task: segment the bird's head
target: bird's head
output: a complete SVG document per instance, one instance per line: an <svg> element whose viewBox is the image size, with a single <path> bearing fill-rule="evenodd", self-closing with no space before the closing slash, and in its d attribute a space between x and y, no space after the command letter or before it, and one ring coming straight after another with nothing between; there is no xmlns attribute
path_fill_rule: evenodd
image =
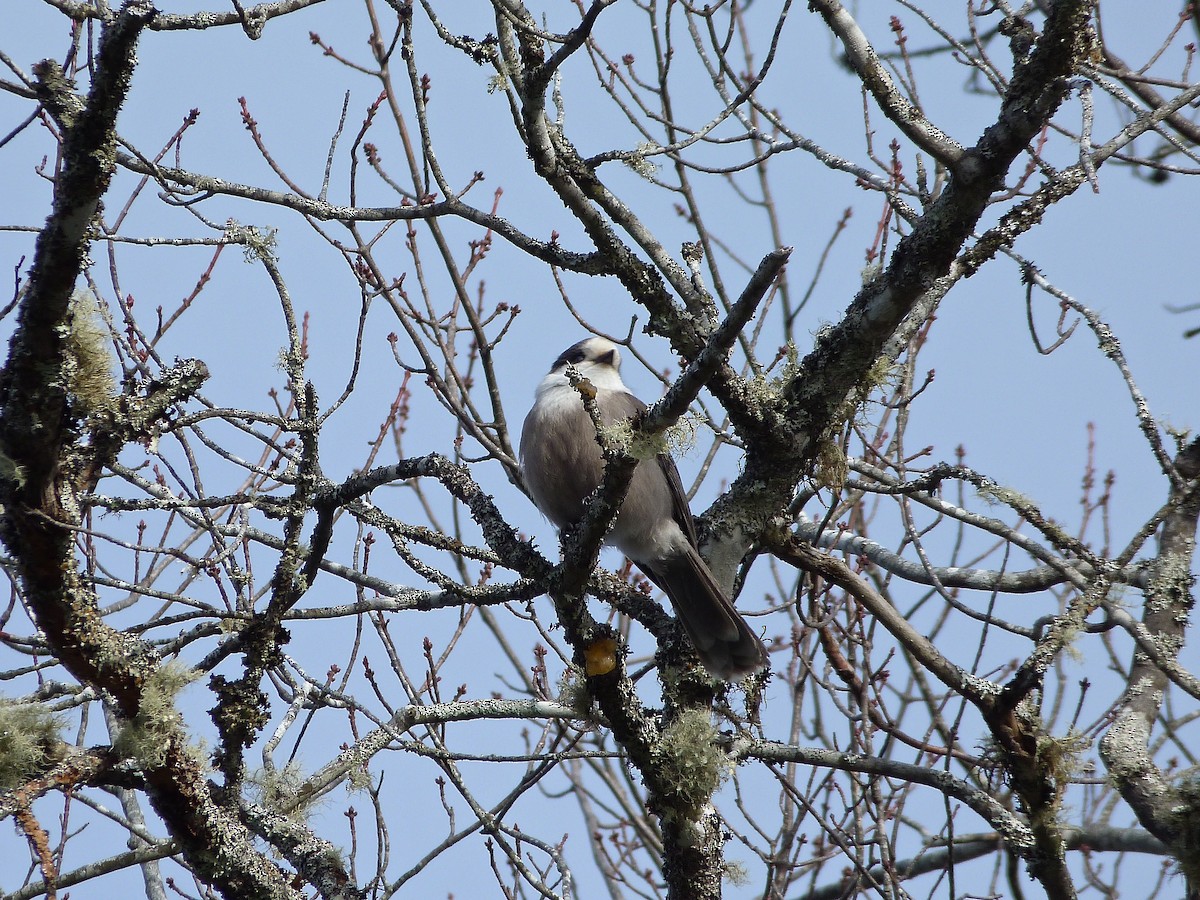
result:
<svg viewBox="0 0 1200 900"><path fill-rule="evenodd" d="M592 373L600 369L610 369L615 372L620 369L620 356L618 348L613 342L601 337L590 337L576 343L561 353L549 370L553 373L563 373L568 365L572 365L584 376L590 378Z"/></svg>
<svg viewBox="0 0 1200 900"><path fill-rule="evenodd" d="M575 397L576 391L567 375L567 367L571 367L597 391L607 391L629 393L619 374L620 356L617 345L605 338L591 337L574 344L559 355L538 387L538 397L552 397L564 391Z"/></svg>

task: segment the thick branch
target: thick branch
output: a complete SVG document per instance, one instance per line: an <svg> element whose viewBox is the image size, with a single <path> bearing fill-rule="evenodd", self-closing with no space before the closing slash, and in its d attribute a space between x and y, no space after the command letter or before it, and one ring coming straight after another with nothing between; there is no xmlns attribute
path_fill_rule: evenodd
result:
<svg viewBox="0 0 1200 900"><path fill-rule="evenodd" d="M997 121L955 162L948 185L899 242L885 270L862 289L838 324L821 332L814 347L777 395L744 395L735 399L713 387L731 415L740 404L746 411L734 420L748 446L745 471L712 509L716 535L728 545L715 551L726 565L741 558L770 518L790 501L796 484L810 471L824 435L835 427L847 404L909 314L955 265L955 260L1011 166L1066 97L1070 75L1088 50L1090 1L1065 0L1054 5L1042 37L1027 62L1018 66Z"/></svg>
<svg viewBox="0 0 1200 900"><path fill-rule="evenodd" d="M0 443L18 475L0 484L0 534L18 566L27 602L47 640L65 667L80 681L109 693L128 728L153 728L156 759L137 760L145 769L146 787L157 810L197 871L230 896L273 898L296 897L277 867L255 850L250 834L211 801L203 769L193 755L178 719L160 709L154 721L139 720L146 689L165 675L147 645L110 627L101 617L93 587L83 580L73 553L74 528L82 519L77 497L88 487L80 473L76 415L71 405L71 362L66 348L70 295L85 264L95 219L115 170L116 119L133 77L137 37L157 13L148 2L130 2L105 26L98 48L92 84L85 102L79 103L55 63L39 65L39 88L48 109L57 110L63 130L63 170L55 181L54 210L39 236L0 391ZM155 690L167 690L161 680Z"/></svg>
<svg viewBox="0 0 1200 900"><path fill-rule="evenodd" d="M964 155L964 148L929 121L920 110L901 93L864 33L850 14L837 0L811 0L810 9L817 11L842 43L849 61L886 116L912 141L948 168L953 168Z"/></svg>
<svg viewBox="0 0 1200 900"><path fill-rule="evenodd" d="M1188 881L1189 897L1200 888L1200 865L1194 853L1200 839L1200 796L1190 787L1173 785L1154 761L1150 748L1152 730L1166 696L1168 677L1156 660L1139 649L1135 650L1126 689L1114 715L1114 722L1100 742L1100 754L1116 786L1146 829L1169 846L1179 860ZM1176 458L1175 469L1183 484L1172 484L1170 499L1175 510L1163 524L1157 555L1145 593L1143 628L1162 656L1176 660L1183 647L1193 603L1191 568L1196 549L1196 535L1200 512L1200 438L1188 445Z"/></svg>

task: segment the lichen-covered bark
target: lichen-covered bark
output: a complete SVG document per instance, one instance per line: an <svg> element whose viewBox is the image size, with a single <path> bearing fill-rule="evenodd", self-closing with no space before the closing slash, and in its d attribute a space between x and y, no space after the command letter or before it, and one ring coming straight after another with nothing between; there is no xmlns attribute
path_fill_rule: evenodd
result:
<svg viewBox="0 0 1200 900"><path fill-rule="evenodd" d="M196 390L206 374L201 363L184 362L147 387L144 396L116 398L95 419L91 433L72 392L72 366L68 345L71 295L85 264L94 226L115 169L116 121L134 70L136 39L156 14L150 3L130 2L105 25L89 93L82 102L55 63L38 65L40 100L63 129L63 163L55 183L53 211L40 235L0 385L0 448L8 458L7 477L0 481L0 534L19 573L26 600L55 655L77 679L112 697L125 729L148 729L153 736L154 760L140 759L150 800L198 874L231 898L290 898L298 896L279 867L253 848L253 836L231 811L215 805L205 775L169 702L163 707L146 704L147 692L164 680L157 656L143 641L114 629L102 619L94 591L81 576L74 554L75 529L83 520L78 497L93 485L100 467L172 405Z"/></svg>
<svg viewBox="0 0 1200 900"><path fill-rule="evenodd" d="M1135 650L1125 692L1113 716L1113 722L1100 743L1100 755L1119 791L1147 831L1167 845L1179 861L1187 882L1189 898L1200 895L1200 793L1190 786L1173 784L1155 762L1150 749L1152 732L1168 687L1168 677L1161 665L1140 649ZM1195 556L1197 524L1200 519L1200 440L1194 440L1176 458L1175 469L1183 481L1172 486L1169 499L1172 511L1162 525L1157 554L1146 589L1142 623L1158 655L1174 661L1182 650L1193 604L1191 567Z"/></svg>
<svg viewBox="0 0 1200 900"><path fill-rule="evenodd" d="M95 79L85 104L80 104L58 66L45 62L38 67L43 104L60 115L64 127L63 168L55 182L54 209L37 241L36 251L0 387L0 443L13 464L15 477L1 484L5 514L0 520L0 534L21 571L23 585L41 626L65 665L85 682L106 684L125 716L137 715L140 683L150 674L154 663L140 643L111 631L99 617L89 590L81 583L73 560L73 526L80 522L75 496L80 486L69 478L81 452L76 445L79 424L72 415L66 343L71 292L84 265L94 220L113 174L116 118L132 77L135 41L154 11L148 4L129 5L107 28L101 44Z"/></svg>
<svg viewBox="0 0 1200 900"><path fill-rule="evenodd" d="M767 521L789 501L797 483L813 469L822 436L834 425L839 411L875 365L897 329L950 272L996 190L1002 186L1009 169L1066 97L1069 79L1087 51L1091 34L1087 22L1092 5L1084 0L1065 0L1052 5L1043 33L1027 61L1019 62L996 122L955 163L945 190L934 200L898 244L885 269L860 291L837 324L819 333L813 348L779 390L752 392L730 381L710 383L747 442L746 469L710 512L714 523L712 552L721 558L720 569L736 564Z"/></svg>
<svg viewBox="0 0 1200 900"><path fill-rule="evenodd" d="M731 586L736 566L773 517L786 507L798 483L813 470L822 438L836 422L898 330L949 273L1010 167L1066 98L1068 82L1090 47L1089 1L1063 0L1051 6L1044 31L1029 54L1018 60L999 116L974 146L946 157L952 173L946 187L898 244L885 269L860 292L837 325L819 334L814 348L783 383L751 383L738 376L727 364L714 367L707 385L722 404L747 449L744 472L710 510L712 535L707 549L718 578ZM525 20L525 27L515 29L504 15L497 19L504 65L522 99L521 125L534 168L584 226L607 269L650 314L648 330L667 336L684 359L695 359L711 340L714 324L698 313L714 306L654 237L608 187L545 109L547 85L560 58L541 45L536 20L518 4L510 4ZM651 793L651 801L664 824L668 894L673 897L719 895L721 847L709 818L684 804L663 780L661 767L650 747L636 744L628 748ZM1028 787L1034 815L1053 820L1056 786L1044 779ZM666 680L668 706L703 707L712 697L682 695ZM1041 873L1048 888L1058 894L1064 874L1059 853ZM1036 753L1014 734L1008 749L1035 764ZM880 104L892 115L917 115L888 97L879 96ZM813 5L826 18L836 13L837 3ZM1057 843L1051 828L1040 850Z"/></svg>

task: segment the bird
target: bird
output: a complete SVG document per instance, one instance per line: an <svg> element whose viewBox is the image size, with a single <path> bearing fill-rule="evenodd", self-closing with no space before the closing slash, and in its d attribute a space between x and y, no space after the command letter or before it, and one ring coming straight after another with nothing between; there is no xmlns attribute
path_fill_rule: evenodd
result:
<svg viewBox="0 0 1200 900"><path fill-rule="evenodd" d="M667 595L704 668L717 679L738 680L769 665L767 650L721 589L699 552L696 527L675 462L666 452L637 463L625 500L606 539L626 556ZM587 500L601 483L605 464L594 424L577 389L566 376L570 365L594 388L596 405L602 425L610 426L630 419L647 406L629 391L620 376L621 357L616 343L598 336L579 341L560 354L537 388L534 403L523 424L519 455L523 480L535 505L561 532L584 518Z"/></svg>

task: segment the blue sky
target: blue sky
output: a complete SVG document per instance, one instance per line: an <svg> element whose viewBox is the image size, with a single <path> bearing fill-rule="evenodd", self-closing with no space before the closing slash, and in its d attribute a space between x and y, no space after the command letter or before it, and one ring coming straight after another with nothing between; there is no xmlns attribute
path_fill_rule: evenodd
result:
<svg viewBox="0 0 1200 900"><path fill-rule="evenodd" d="M1119 547L1166 498L1166 484L1147 448L1119 375L1082 323L1068 343L1048 357L1037 353L1029 337L1020 271L1012 262L997 259L948 295L916 370L936 369L936 378L912 409L908 447L932 446L930 460L952 460L961 443L969 465L1035 500L1048 515L1072 527L1077 521L1089 422L1095 426L1096 469L1118 473L1111 510L1113 545ZM358 7L326 5L269 25L254 44L236 29L146 35L120 131L144 153L159 149L193 107L202 114L184 141L184 167L234 181L280 188L241 124L238 98L244 96L276 161L309 190L317 191L346 90L351 93L346 133L339 148L329 199L346 203L347 146L379 86L325 58L307 37L311 29L340 52L366 60L364 15ZM1199 426L1194 370L1200 342L1181 338L1200 315L1171 315L1166 306L1197 303L1194 255L1200 191L1196 180L1178 176L1155 186L1114 165L1101 170L1098 194L1086 188L1048 212L1045 223L1017 243L1048 280L1097 312L1114 329L1156 420L1183 430ZM558 231L565 246L587 250L580 228L531 173L501 92L488 93L490 73L439 50L421 25L417 53L432 75L431 125L439 157L453 184L466 184L477 169L487 176L468 196L484 208L501 187L499 213L540 239ZM199 301L162 346L163 357L200 356L214 373L205 394L219 405L270 409L265 389L284 383L277 363L284 336L277 302L263 272L227 249ZM771 163L784 240L795 247L788 276L801 294L843 209L854 213L796 330L801 354L820 325L837 320L861 284L864 256L882 210L882 199L797 151ZM334 400L348 377L360 298L342 260L291 212L217 198L196 208L213 223L228 218L278 231L277 252L297 310L310 314L310 374L324 403ZM519 304L523 310L496 356L509 423L518 427L536 384L558 352L581 336L547 270L498 240L482 270L489 301ZM862 161L865 140L858 83L836 66L820 19L798 10L785 30L776 67L764 91L795 127L833 152ZM367 319L361 385L322 440L325 473L336 480L359 466L402 377L385 336L398 328L390 311L378 300ZM134 296L136 309L173 308L208 267L211 247L160 251L118 246L122 294ZM37 228L49 210L49 184L34 171L51 144L36 124L4 147L0 184L5 221ZM931 118L966 144L996 115L994 98L964 93L966 68L922 62L921 95ZM602 103L581 60L564 68L567 131L587 153L636 143L621 119ZM61 57L68 40L56 13L45 4L19 0L0 45L24 71L43 56ZM728 186L713 184L702 195L713 229L752 263L773 248L762 217L744 210ZM673 251L694 235L665 195L613 162L613 185ZM562 281L574 304L592 323L622 333L637 311L614 281L567 274ZM1104 22L1116 51L1129 60L1146 59L1171 23L1129 3ZM553 530L493 463L473 470L514 524L533 535L549 555L557 548ZM454 424L417 383L404 450L411 455L452 449ZM152 185L126 221L126 235L214 235L186 214L152 200ZM649 62L649 48L625 9L601 17L600 42ZM888 15L901 15L917 48L933 39L899 6L862 4L860 23L881 48L890 45ZM0 231L0 263L10 272L31 255L32 233ZM695 94L683 92L679 114L695 125L711 114L715 100L697 71ZM399 225L380 244L380 258L415 279ZM728 452L693 504L699 512L736 471L736 455ZM0 92L0 133L6 133L29 114L29 104ZM394 176L402 172L400 143L381 126L371 133ZM1057 306L1043 294L1034 300L1034 317L1045 343L1058 316ZM641 335L637 347L660 367L678 368L664 342ZM1122 112L1098 94L1096 136L1107 137ZM450 221L445 228L460 261L478 230ZM651 375L627 363L625 380L645 398L659 390ZM396 199L376 180L366 179L361 205L392 205ZM1176 41L1153 70L1174 77L1183 67L1182 41ZM451 30L476 33L491 29L463 5ZM107 203L110 218L120 208L136 180L123 173ZM462 671L482 686L497 666L476 659ZM875 147L882 156L893 131L874 110ZM379 491L375 502L405 510L408 492ZM1072 96L1059 116L1070 127L1080 118L1079 96ZM422 625L443 636L457 623L447 614ZM1062 141L1048 156L1055 165L1071 164L1070 145ZM297 645L310 654L322 638L298 628ZM699 464L705 445L680 461L687 480ZM451 890L454 872L426 881L428 891ZM431 265L433 293L449 298L444 280ZM106 252L96 248L97 276L106 287ZM750 14L769 17L778 5L757 0ZM723 270L730 285L746 277L728 261ZM953 23L959 4L931 5ZM1194 669L1200 658L1191 646L1183 660ZM413 577L397 565L389 574L402 582ZM422 234L423 254L432 262L433 249Z"/></svg>

